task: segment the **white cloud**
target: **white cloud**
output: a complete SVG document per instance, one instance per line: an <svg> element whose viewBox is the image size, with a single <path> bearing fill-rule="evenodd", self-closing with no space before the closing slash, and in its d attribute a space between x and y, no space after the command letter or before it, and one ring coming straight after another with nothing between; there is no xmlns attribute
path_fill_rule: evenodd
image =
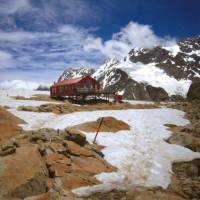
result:
<svg viewBox="0 0 200 200"><path fill-rule="evenodd" d="M83 66L95 67L101 64L108 57L120 59L127 55L130 50L135 47L154 47L152 46L174 43L174 39L168 39L157 37L149 25L142 25L131 21L128 25L121 29L119 33L114 33L111 39L106 41L99 37L95 36L93 28L84 28L68 24L61 26L53 32L30 32L26 31L0 32L0 42L1 40L0 49L7 49L7 53L0 53L1 68L7 68L12 63L16 70L20 70L27 69L31 71L30 73L36 72L39 70L46 70L46 73L51 70L60 71L69 66L76 67ZM41 75L33 77L42 79ZM46 74L42 74L45 80ZM57 79L56 74L54 79ZM33 76L27 75L31 78Z"/></svg>
<svg viewBox="0 0 200 200"><path fill-rule="evenodd" d="M5 14L10 14L14 13L20 9L26 9L30 7L30 5L29 0L1 0L0 3L0 13Z"/></svg>
<svg viewBox="0 0 200 200"><path fill-rule="evenodd" d="M108 57L117 58L121 58L127 55L127 54L132 48L136 47L151 48L159 45L163 45L168 46L176 43L176 40L172 38L168 37L169 38L162 38L156 35L152 29L151 26L147 25L139 24L135 22L130 22L127 26L123 27L118 33L114 33L111 40L106 41L102 41L102 39L93 37L88 38L88 44L84 46L84 49L89 52L95 50L100 51L100 52Z"/></svg>
<svg viewBox="0 0 200 200"><path fill-rule="evenodd" d="M53 32L30 32L24 31L4 32L0 32L0 39L1 43L0 47L6 49L14 50L15 54L15 66L20 68L21 67L25 67L35 69L41 68L52 69L57 69L64 68L69 65L72 66L78 66L82 64L90 66L95 66L100 63L102 58L102 54L97 56L97 54L92 52L85 52L84 47L87 43L87 38L91 35L90 31L94 29L86 29L79 27L71 25L66 25L60 27Z"/></svg>
<svg viewBox="0 0 200 200"><path fill-rule="evenodd" d="M2 68L6 68L11 67L12 63L13 65L12 55L4 51L1 51L0 49L0 70Z"/></svg>
<svg viewBox="0 0 200 200"><path fill-rule="evenodd" d="M87 1L77 0L21 0L0 0L0 13L2 20L0 20L0 24L3 28L1 29L8 30L15 30L19 29L41 31L52 31L59 26L63 24L72 24L90 21L90 23L93 21L98 21L99 17L101 13L98 8L91 3Z"/></svg>
<svg viewBox="0 0 200 200"><path fill-rule="evenodd" d="M37 33L26 32L24 31L20 31L6 32L0 31L0 41L9 42L17 42L24 41L25 43L25 40L31 40L36 38L37 37Z"/></svg>

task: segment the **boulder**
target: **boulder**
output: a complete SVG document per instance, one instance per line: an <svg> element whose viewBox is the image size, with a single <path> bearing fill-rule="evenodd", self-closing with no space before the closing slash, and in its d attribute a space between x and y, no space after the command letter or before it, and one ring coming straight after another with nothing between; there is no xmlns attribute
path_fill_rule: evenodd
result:
<svg viewBox="0 0 200 200"><path fill-rule="evenodd" d="M32 133L30 137L30 141L35 142L37 142L39 140L44 141L42 142L51 141L62 141L62 140L58 135L58 130L57 130L50 128L43 128L41 129L40 129L36 131L32 131Z"/></svg>
<svg viewBox="0 0 200 200"><path fill-rule="evenodd" d="M198 158L199 159L195 159L191 161L187 162L174 163L173 166L173 171L176 175L177 176L181 177L182 178L197 178L199 177L200 163L200 159Z"/></svg>
<svg viewBox="0 0 200 200"><path fill-rule="evenodd" d="M149 84L146 88L152 101L164 101L169 100L169 98L168 94L163 88L159 87L154 87L150 85Z"/></svg>
<svg viewBox="0 0 200 200"><path fill-rule="evenodd" d="M6 148L1 148L0 146L0 156L6 156L10 154L12 154L16 151L16 147L13 145L9 145L11 146L6 146Z"/></svg>
<svg viewBox="0 0 200 200"><path fill-rule="evenodd" d="M24 200L53 200L53 198L51 194L49 193L46 193L38 195L25 198Z"/></svg>
<svg viewBox="0 0 200 200"><path fill-rule="evenodd" d="M198 80L196 81L191 84L187 94L187 98L189 101L198 99L199 101L200 99L200 80Z"/></svg>
<svg viewBox="0 0 200 200"><path fill-rule="evenodd" d="M181 195L182 196L186 199L200 199L200 181L199 177L200 171L199 173L200 165L200 159L196 159L188 162L183 162L175 163L173 164L172 169L174 173L174 175L172 179L171 184L169 189L177 194Z"/></svg>
<svg viewBox="0 0 200 200"><path fill-rule="evenodd" d="M130 130L130 126L128 124L121 120L119 120L113 117L109 116L105 117L104 118L99 131L102 132L116 132L122 130ZM99 118L95 121L93 121L84 123L77 125L74 126L74 128L76 128L82 131L87 132L96 132L102 118Z"/></svg>
<svg viewBox="0 0 200 200"><path fill-rule="evenodd" d="M181 197L176 195L177 194L170 193L158 188L147 189L143 188L135 188L127 192L127 200L183 200L185 199Z"/></svg>
<svg viewBox="0 0 200 200"><path fill-rule="evenodd" d="M38 150L37 145L28 146L17 148L15 153L4 157L0 157L0 199L6 198L10 199L19 198L24 198L30 196L37 195L46 192L46 182L48 174L48 171L44 162Z"/></svg>
<svg viewBox="0 0 200 200"><path fill-rule="evenodd" d="M71 172L70 167L65 164L59 163L54 163L54 165L53 163L49 169L50 175L50 177L54 178L57 177L62 177L66 174Z"/></svg>
<svg viewBox="0 0 200 200"><path fill-rule="evenodd" d="M82 146L83 146L88 143L86 140L86 139L85 135L81 133L81 132L74 128L66 128L65 130L64 139L68 140L73 141L78 144Z"/></svg>
<svg viewBox="0 0 200 200"><path fill-rule="evenodd" d="M63 154L67 154L68 150L67 146L63 143L62 143L51 142L47 144L48 148L51 149L52 152L57 153Z"/></svg>
<svg viewBox="0 0 200 200"><path fill-rule="evenodd" d="M182 132L184 133L174 133L171 137L167 139L168 142L172 144L177 144L185 147L190 149L194 151L200 151L200 138L195 137L190 134L186 133Z"/></svg>
<svg viewBox="0 0 200 200"><path fill-rule="evenodd" d="M66 141L66 144L70 152L70 154L78 156L82 155L83 156L93 156L94 154L92 151L86 148L81 146L76 143L75 143L72 141Z"/></svg>
<svg viewBox="0 0 200 200"><path fill-rule="evenodd" d="M17 117L12 114L4 108L0 106L0 145L4 144L5 143L10 140L10 139L15 137L23 133L22 127L17 126L24 123L24 121Z"/></svg>
<svg viewBox="0 0 200 200"><path fill-rule="evenodd" d="M185 98L183 96L179 95L171 95L170 98L171 101L176 102L181 102L185 101Z"/></svg>
<svg viewBox="0 0 200 200"><path fill-rule="evenodd" d="M33 106L22 106L24 105L20 106L17 108L17 110L22 111L36 112L38 112L38 108Z"/></svg>
<svg viewBox="0 0 200 200"><path fill-rule="evenodd" d="M71 157L73 164L71 168L72 172L77 173L87 173L95 175L93 174L98 174L102 172L110 172L114 170L114 167L113 167L107 163L102 159L98 159L93 157L87 157L81 156L79 157L75 156L71 156Z"/></svg>
<svg viewBox="0 0 200 200"><path fill-rule="evenodd" d="M62 189L64 191L69 191L69 190L84 186L89 186L101 183L93 176L91 176L86 173L81 174L75 173L69 173L65 175L66 176L56 178L56 185L58 185L59 189Z"/></svg>
<svg viewBox="0 0 200 200"><path fill-rule="evenodd" d="M71 159L70 158L65 156L62 154L54 153L50 153L52 154L48 154L46 157L46 162L48 166L50 166L56 163L58 163L68 165L71 163Z"/></svg>

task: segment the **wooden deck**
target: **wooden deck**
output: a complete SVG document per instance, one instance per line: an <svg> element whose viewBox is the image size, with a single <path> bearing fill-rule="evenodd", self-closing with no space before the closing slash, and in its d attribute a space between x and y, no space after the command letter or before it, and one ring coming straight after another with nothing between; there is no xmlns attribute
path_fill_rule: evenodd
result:
<svg viewBox="0 0 200 200"><path fill-rule="evenodd" d="M97 90L85 88L79 88L77 89L76 90L76 95L94 95L109 94L115 94L115 91L109 90L104 90L100 89L102 90Z"/></svg>

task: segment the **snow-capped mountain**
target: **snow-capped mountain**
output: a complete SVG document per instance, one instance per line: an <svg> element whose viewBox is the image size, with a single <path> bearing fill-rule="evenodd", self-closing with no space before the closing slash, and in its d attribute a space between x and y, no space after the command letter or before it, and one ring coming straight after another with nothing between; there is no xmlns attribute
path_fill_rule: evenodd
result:
<svg viewBox="0 0 200 200"><path fill-rule="evenodd" d="M71 68L66 68L62 74L59 78L58 81L60 81L71 78L79 77L85 75L91 75L96 71L92 68L83 67L79 68L73 68L69 67Z"/></svg>
<svg viewBox="0 0 200 200"><path fill-rule="evenodd" d="M153 99L153 100L161 98L162 101L172 95L178 95L185 96L193 79L200 77L200 37L194 37L180 42L173 46L167 47L157 47L150 49L136 48L132 49L128 55L121 61L111 59L107 61L92 75L102 82L103 87L118 90L124 91L124 96L129 99Z"/></svg>
<svg viewBox="0 0 200 200"><path fill-rule="evenodd" d="M143 82L140 83L136 81L131 77L129 73L126 72L125 66L127 66L128 65L123 66L123 64L127 63L127 62L115 60L116 59L108 59L93 75L97 80L101 81L103 88L117 91L122 92L125 98L130 99L151 100L156 100L154 101L162 100L166 100L169 98L167 92L165 92L162 88L158 88L152 87L153 88L148 88L147 84ZM153 93L157 93L156 95Z"/></svg>
<svg viewBox="0 0 200 200"><path fill-rule="evenodd" d="M125 98L129 99L152 100L166 100L175 95L177 95L185 97L193 79L200 78L200 36L191 38L178 42L176 45L168 47L157 47L149 49L137 48L132 49L129 53L123 60L111 59L107 59L103 65L99 67L96 71L92 68L83 67L81 68L67 68L60 77L59 80L61 80L86 75L91 75L102 83L103 88L110 89L123 93Z"/></svg>
<svg viewBox="0 0 200 200"><path fill-rule="evenodd" d="M136 48L130 51L129 56L130 60L134 63L140 62L144 64L148 64L153 63L157 67L164 70L168 75L173 77L177 79L177 80L184 79L188 79L192 80L195 77L200 77L200 36L192 38L190 38L179 42L175 45L170 47L158 47L151 49Z"/></svg>

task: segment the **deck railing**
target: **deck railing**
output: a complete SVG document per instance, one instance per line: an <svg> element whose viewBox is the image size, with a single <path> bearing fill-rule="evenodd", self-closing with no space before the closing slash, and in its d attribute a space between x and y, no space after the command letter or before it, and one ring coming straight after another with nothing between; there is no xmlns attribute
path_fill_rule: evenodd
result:
<svg viewBox="0 0 200 200"><path fill-rule="evenodd" d="M105 89L107 90L101 89L87 88L76 88L76 93L79 94L109 94L107 93L112 94L114 94L114 91L112 90Z"/></svg>

